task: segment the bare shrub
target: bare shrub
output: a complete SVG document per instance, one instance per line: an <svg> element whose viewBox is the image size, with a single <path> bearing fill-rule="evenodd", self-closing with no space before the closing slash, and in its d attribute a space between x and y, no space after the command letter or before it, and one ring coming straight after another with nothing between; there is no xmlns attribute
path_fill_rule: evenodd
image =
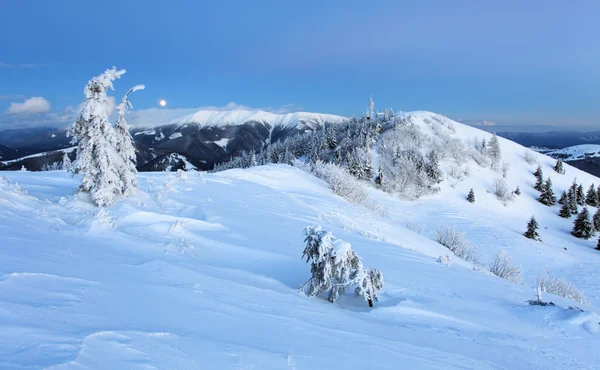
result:
<svg viewBox="0 0 600 370"><path fill-rule="evenodd" d="M523 159L527 164L531 165L538 164L538 161L536 155L529 149L524 150Z"/></svg>
<svg viewBox="0 0 600 370"><path fill-rule="evenodd" d="M510 170L510 166L507 162L503 162L502 167L501 169L503 178L505 178L506 180L509 170Z"/></svg>
<svg viewBox="0 0 600 370"><path fill-rule="evenodd" d="M419 234L421 234L422 233L424 229L424 225L423 224L419 224L410 218L410 214L405 214L403 217L404 226L408 229Z"/></svg>
<svg viewBox="0 0 600 370"><path fill-rule="evenodd" d="M494 180L493 187L493 192L495 196L496 194L497 199L501 201L505 206L514 200L515 196L514 192L509 188L505 180L499 178Z"/></svg>
<svg viewBox="0 0 600 370"><path fill-rule="evenodd" d="M558 278L552 275L549 271L544 271L536 280L537 286L543 291L547 293L557 295L574 301L585 305L588 301L583 292L576 288L574 285L563 278Z"/></svg>
<svg viewBox="0 0 600 370"><path fill-rule="evenodd" d="M501 249L496 255L489 268L491 273L499 277L514 283L518 283L522 282L523 278L523 271L521 265L512 265L512 258L507 255L505 251Z"/></svg>
<svg viewBox="0 0 600 370"><path fill-rule="evenodd" d="M476 264L479 259L478 251L476 247L471 244L465 237L465 234L456 230L454 225L447 226L443 225L438 225L434 234L434 240L447 248L451 251L458 257L464 260L472 262Z"/></svg>

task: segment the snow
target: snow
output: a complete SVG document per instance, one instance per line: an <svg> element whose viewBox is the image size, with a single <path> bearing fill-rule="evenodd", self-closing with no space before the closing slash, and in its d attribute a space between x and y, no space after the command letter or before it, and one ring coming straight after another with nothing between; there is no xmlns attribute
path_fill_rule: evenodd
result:
<svg viewBox="0 0 600 370"><path fill-rule="evenodd" d="M146 130L144 131L140 131L135 133L134 136L141 135L156 135L156 130Z"/></svg>
<svg viewBox="0 0 600 370"><path fill-rule="evenodd" d="M222 139L212 142L213 143L224 148L226 148L227 145L231 139L229 138L222 138Z"/></svg>
<svg viewBox="0 0 600 370"><path fill-rule="evenodd" d="M563 157L563 160L568 161L589 158L595 158L600 157L600 145L594 144L585 144L581 145L578 145L565 148L548 152L547 154L556 157Z"/></svg>
<svg viewBox="0 0 600 370"><path fill-rule="evenodd" d="M70 369L91 368L134 369L150 368L361 369L596 369L600 359L600 317L595 313L600 305L600 252L594 250L596 239L586 241L573 238L569 233L573 220L557 217L558 207L545 207L535 200L533 166L523 162L524 147L499 138L503 158L511 167L506 180L513 189L518 184L523 194L505 208L488 190L499 173L471 164L472 176L454 184L444 180L440 194L409 202L371 188L372 196L388 208L388 216L371 213L334 195L324 182L299 169L279 164L215 173L140 173L139 192L100 211L74 193L81 180L62 172L5 172L0 186L0 368L18 369L29 368ZM332 305L324 299L306 297L297 290L310 276L310 266L301 259L304 227L319 224L356 250L366 266L380 269L386 281L373 308L349 292ZM515 262L524 266L524 284L514 284L477 270L430 239L438 224L453 224L479 247L485 265L499 249L505 249ZM547 268L557 276L564 277L586 293L590 305L581 305L560 297L544 294L556 307L529 306L525 301L536 298L534 278ZM586 187L600 180L565 164L566 176L553 172L554 159L534 153L559 195L575 177ZM541 243L529 240L521 235L533 213L540 224ZM466 140L490 135L474 128L452 122L456 134ZM411 113L424 131L431 129L429 112ZM407 215L425 228L421 235L405 227ZM464 199L472 187L477 200L473 205ZM441 255L451 255L450 266L437 262Z"/></svg>
<svg viewBox="0 0 600 370"><path fill-rule="evenodd" d="M33 158L44 156L56 152L69 153L77 149L77 145L72 147L44 152L42 152L30 155L16 159L1 162L4 164L9 164L17 162L23 160Z"/></svg>
<svg viewBox="0 0 600 370"><path fill-rule="evenodd" d="M171 140L184 136L179 132L175 132L177 133L174 133L169 136L169 140Z"/></svg>
<svg viewBox="0 0 600 370"><path fill-rule="evenodd" d="M334 115L317 113L301 112L282 114L273 113L260 110L232 110L228 111L208 110L200 110L195 113L173 120L168 124L177 124L181 126L192 124L206 127L217 126L241 125L249 121L254 121L271 125L273 127L278 126L291 127L295 127L302 123L315 124L321 124L325 122L337 123L343 121L344 117Z"/></svg>

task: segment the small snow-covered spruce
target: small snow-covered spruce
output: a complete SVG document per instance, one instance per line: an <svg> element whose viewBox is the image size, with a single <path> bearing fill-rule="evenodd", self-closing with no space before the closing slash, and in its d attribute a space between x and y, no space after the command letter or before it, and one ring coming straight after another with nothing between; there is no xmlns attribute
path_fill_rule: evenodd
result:
<svg viewBox="0 0 600 370"><path fill-rule="evenodd" d="M560 217L565 218L570 218L572 215L570 205L568 199L564 199L566 200L562 203L559 213L558 213ZM563 195L565 194L564 192Z"/></svg>
<svg viewBox="0 0 600 370"><path fill-rule="evenodd" d="M117 122L115 126L115 149L120 156L123 164L117 168L122 185L122 194L129 194L137 185L136 174L137 176L136 161L136 152L132 137L129 131L129 126L126 121L125 117L127 113L132 106L128 98L131 93L145 88L145 85L136 85L127 92L122 99L121 103L116 107L117 113Z"/></svg>
<svg viewBox="0 0 600 370"><path fill-rule="evenodd" d="M559 197L558 203L559 205L563 205L567 204L568 206L568 197L566 191L563 191L560 198Z"/></svg>
<svg viewBox="0 0 600 370"><path fill-rule="evenodd" d="M501 249L496 255L489 268L490 272L499 277L514 283L518 283L522 282L523 278L523 271L521 265L513 265L511 257L507 255L505 251Z"/></svg>
<svg viewBox="0 0 600 370"><path fill-rule="evenodd" d="M434 182L439 184L442 180L442 174L441 170L439 166L439 161L438 156L434 150L431 150L427 156L427 161L425 169L427 176Z"/></svg>
<svg viewBox="0 0 600 370"><path fill-rule="evenodd" d="M67 172L71 171L72 163L69 157L67 152L66 151L63 155L62 162L62 170L69 171Z"/></svg>
<svg viewBox="0 0 600 370"><path fill-rule="evenodd" d="M499 164L499 162L501 158L501 151L498 139L495 132L489 142L487 151L489 155L492 160L492 168L496 169Z"/></svg>
<svg viewBox="0 0 600 370"><path fill-rule="evenodd" d="M385 184L384 181L384 177L383 172L381 168L379 168L378 171L377 175L375 179L375 184L380 187L381 187Z"/></svg>
<svg viewBox="0 0 600 370"><path fill-rule="evenodd" d="M588 190L585 201L588 206L597 207L599 203L597 192L596 192L594 184L592 184Z"/></svg>
<svg viewBox="0 0 600 370"><path fill-rule="evenodd" d="M540 165L534 173L535 178L536 176L536 182L534 186L534 189L541 191L543 190L544 181L543 180L543 172Z"/></svg>
<svg viewBox="0 0 600 370"><path fill-rule="evenodd" d="M563 163L562 159L558 159L554 167L554 169L557 173L562 174L566 173L563 167Z"/></svg>
<svg viewBox="0 0 600 370"><path fill-rule="evenodd" d="M107 90L112 88L112 82L124 74L124 70L117 71L114 67L99 76L92 78L87 84L84 90L86 97L85 103L78 118L67 134L73 138L73 142L77 142L77 157L73 164L74 172L82 175L82 182L78 191L89 193L93 202L98 206L110 205L122 193L123 185L119 175L118 168L124 163L114 148L115 138L115 131L109 122L110 104L107 94Z"/></svg>
<svg viewBox="0 0 600 370"><path fill-rule="evenodd" d="M306 262L311 264L311 272L312 276L302 288L308 287L307 294L311 296L320 296L326 293L328 301L333 302L349 287L354 286L356 295L363 295L369 306L373 307L373 301L377 301L378 297L377 292L383 288L383 277L379 269L372 269L364 270L360 256L351 248L350 244L334 237L330 232L322 230L321 226L308 226L305 230L305 239L306 245L302 257L306 257Z"/></svg>
<svg viewBox="0 0 600 370"><path fill-rule="evenodd" d="M592 221L594 228L596 231L600 231L600 209L598 209L596 213L594 215L592 219Z"/></svg>
<svg viewBox="0 0 600 370"><path fill-rule="evenodd" d="M515 195L520 196L521 194L520 188L521 187L517 186L514 192Z"/></svg>
<svg viewBox="0 0 600 370"><path fill-rule="evenodd" d="M569 189L568 196L568 201L570 210L572 215L575 215L579 213L577 201L576 190L574 191L571 189Z"/></svg>
<svg viewBox="0 0 600 370"><path fill-rule="evenodd" d="M474 203L475 201L475 197L473 189L471 188L468 194L466 199L471 203Z"/></svg>
<svg viewBox="0 0 600 370"><path fill-rule="evenodd" d="M538 199L539 202L547 206L551 206L556 204L556 198L553 191L552 186L552 182L550 178L548 178L544 184L542 188L541 194L539 198Z"/></svg>
<svg viewBox="0 0 600 370"><path fill-rule="evenodd" d="M573 228L572 233L575 237L585 239L589 239L593 236L594 232L594 228L592 223L590 219L589 212L587 208L588 207L584 207L577 217L574 223L574 227Z"/></svg>
<svg viewBox="0 0 600 370"><path fill-rule="evenodd" d="M576 196L577 204L581 206L584 206L585 204L585 196L583 187L580 183L579 186L577 188Z"/></svg>
<svg viewBox="0 0 600 370"><path fill-rule="evenodd" d="M540 236L537 230L538 230L539 227L537 222L534 217L533 215L527 225L527 229L523 235L528 238L534 240L541 242L542 241Z"/></svg>

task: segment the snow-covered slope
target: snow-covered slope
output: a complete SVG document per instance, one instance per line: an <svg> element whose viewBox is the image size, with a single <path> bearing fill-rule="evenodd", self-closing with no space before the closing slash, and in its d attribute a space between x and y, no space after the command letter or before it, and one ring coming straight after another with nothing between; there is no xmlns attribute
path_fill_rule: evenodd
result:
<svg viewBox="0 0 600 370"><path fill-rule="evenodd" d="M532 172L537 165L524 162L525 147L500 138L503 160L510 165L506 181L523 191L516 201L505 207L489 192L493 180L501 174L465 161L472 173L461 181L444 180L440 193L410 203L372 188L371 196L388 208L388 215L373 214L334 195L323 182L296 168L278 164L212 174L186 173L140 173L141 191L100 212L75 194L79 181L63 172L6 172L0 184L0 368L117 369L175 368L180 369L399 369L596 369L600 359L600 319L595 312L600 306L600 252L593 249L596 240L582 241L569 235L572 220L559 219L556 208L537 203ZM386 281L379 300L371 310L362 299L349 294L332 304L323 299L309 298L296 290L310 277L310 267L301 258L304 226L318 223L352 245L366 266L380 268ZM499 249L505 249L526 271L523 284L513 284L478 270L452 256L452 266L437 263L437 257L450 252L430 239L438 224L455 224L480 251L485 266ZM588 295L589 304L579 304L557 296L545 295L556 307L529 306L525 301L534 298L534 279L544 268L571 281ZM447 120L445 128L436 126L433 113L417 112L411 115L424 132L436 136L442 129L469 142L490 134ZM566 165L566 176L553 172L554 159L533 152L547 176L551 176L557 192L569 186L574 176L586 187L599 179ZM531 214L538 218L543 243L531 241L521 235ZM472 204L463 199L472 187L477 201Z"/></svg>
<svg viewBox="0 0 600 370"><path fill-rule="evenodd" d="M334 115L326 114L303 112L280 114L257 110L236 110L226 111L200 110L193 114L173 120L169 124L185 125L192 124L203 126L222 126L241 125L248 122L256 122L269 124L271 126L296 127L299 125L321 125L325 122L340 122L346 118Z"/></svg>
<svg viewBox="0 0 600 370"><path fill-rule="evenodd" d="M600 157L600 145L592 144L584 144L582 145L578 145L565 148L548 152L547 154L554 157L558 158L559 157L566 161L578 160L588 158L596 158Z"/></svg>

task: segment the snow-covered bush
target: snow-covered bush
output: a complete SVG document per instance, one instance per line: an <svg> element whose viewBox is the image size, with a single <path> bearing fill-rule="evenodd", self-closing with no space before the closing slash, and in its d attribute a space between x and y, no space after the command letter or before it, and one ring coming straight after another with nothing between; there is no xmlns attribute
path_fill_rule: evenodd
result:
<svg viewBox="0 0 600 370"><path fill-rule="evenodd" d="M499 178L494 180L493 185L493 193L497 198L497 199L501 201L503 205L507 205L514 200L515 196L513 191L509 187L504 179Z"/></svg>
<svg viewBox="0 0 600 370"><path fill-rule="evenodd" d="M538 164L538 161L536 156L531 150L527 149L526 148L523 155L523 159L527 164L531 165Z"/></svg>
<svg viewBox="0 0 600 370"><path fill-rule="evenodd" d="M61 163L59 162L54 162L50 164L47 163L42 166L41 170L44 171L52 171L61 170L62 168Z"/></svg>
<svg viewBox="0 0 600 370"><path fill-rule="evenodd" d="M446 255L442 255L438 257L437 261L442 264L446 266L450 266L451 265L451 261L450 256Z"/></svg>
<svg viewBox="0 0 600 370"><path fill-rule="evenodd" d="M512 258L502 249L495 255L494 259L490 265L489 269L491 273L499 277L514 283L518 283L522 282L523 278L523 271L521 265L512 264Z"/></svg>
<svg viewBox="0 0 600 370"><path fill-rule="evenodd" d="M410 230L419 234L421 234L422 233L424 229L424 225L418 223L411 219L411 218L410 214L405 214L403 217L403 222L405 227Z"/></svg>
<svg viewBox="0 0 600 370"><path fill-rule="evenodd" d="M447 248L451 251L458 257L468 262L478 263L479 257L477 248L466 239L464 232L457 231L454 225L447 226L445 225L438 225L434 233L434 240Z"/></svg>
<svg viewBox="0 0 600 370"><path fill-rule="evenodd" d="M319 178L323 180L329 185L333 192L351 202L359 205L378 213L385 213L384 207L380 204L369 195L366 185L361 182L337 165L329 163L318 162L311 167L311 171Z"/></svg>
<svg viewBox="0 0 600 370"><path fill-rule="evenodd" d="M558 278L552 275L549 271L546 271L536 278L536 284L542 291L569 299L582 304L587 304L587 299L584 294L571 283L563 278Z"/></svg>
<svg viewBox="0 0 600 370"><path fill-rule="evenodd" d="M352 249L350 244L334 237L331 232L325 231L319 226L309 226L305 228L306 244L302 257L306 257L306 262L311 264L311 278L303 287L308 286L307 294L311 296L319 296L326 294L329 301L333 303L348 287L354 287L356 295L362 295L371 307L378 298L377 293L383 286L383 277L379 269L364 269L360 256Z"/></svg>

